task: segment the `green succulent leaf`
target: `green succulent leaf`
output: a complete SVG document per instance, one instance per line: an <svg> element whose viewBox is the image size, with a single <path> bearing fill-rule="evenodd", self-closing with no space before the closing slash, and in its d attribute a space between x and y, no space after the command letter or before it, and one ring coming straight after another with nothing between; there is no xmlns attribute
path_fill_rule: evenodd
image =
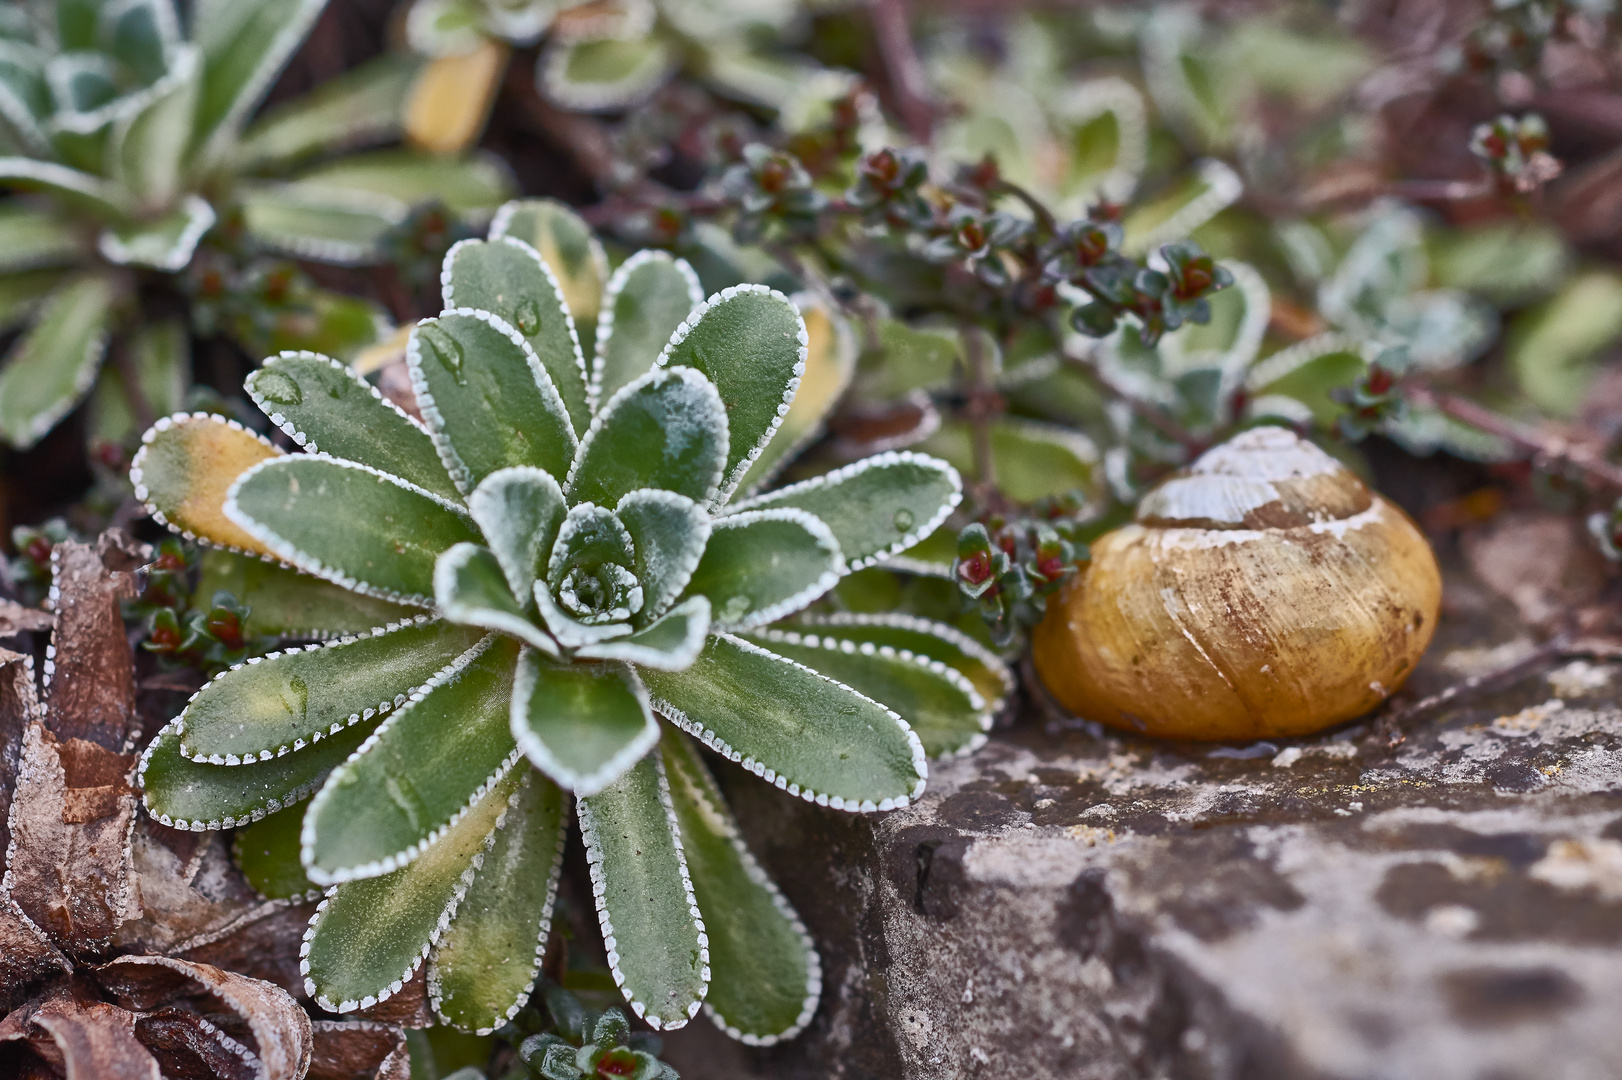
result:
<svg viewBox="0 0 1622 1080"><path fill-rule="evenodd" d="M311 156L391 140L397 136L402 125L402 106L422 62L413 56L385 55L325 82L309 93L266 110L244 134L233 152L233 165L241 171L291 163Z"/></svg>
<svg viewBox="0 0 1622 1080"><path fill-rule="evenodd" d="M240 185L238 193L247 232L260 245L298 257L343 265L361 265L379 262L384 256L383 244L389 233L407 219L411 206L399 200L366 193L296 182L264 182Z"/></svg>
<svg viewBox="0 0 1622 1080"><path fill-rule="evenodd" d="M923 791L927 769L924 752L916 735L895 712L846 686L733 635L712 635L699 659L683 672L640 670L657 711L718 752L793 795L824 805L855 811L887 810L905 805Z"/></svg>
<svg viewBox="0 0 1622 1080"><path fill-rule="evenodd" d="M586 502L571 509L559 529L549 560L545 580L536 584L534 595L544 622L561 643L570 648L632 633L631 614L645 606L640 585L629 567L633 564L631 537L622 522L610 511ZM590 603L579 590L583 588L597 595ZM566 612L557 600L572 604L572 610Z"/></svg>
<svg viewBox="0 0 1622 1080"><path fill-rule="evenodd" d="M409 207L437 200L455 215L481 218L494 212L511 194L511 170L496 156L480 152L457 157L428 154L402 149L389 149L349 155L311 169L301 174L300 181L311 186L363 196L396 200Z"/></svg>
<svg viewBox="0 0 1622 1080"><path fill-rule="evenodd" d="M203 52L203 71L195 121L199 143L208 140L216 150L233 139L324 8L327 0L200 0L193 17L193 37Z"/></svg>
<svg viewBox="0 0 1622 1080"><path fill-rule="evenodd" d="M322 1008L335 1012L349 1012L369 1007L392 996L410 979L452 920L475 875L478 856L488 854L495 832L522 780L522 771L512 769L481 792L443 835L407 866L379 877L347 882L330 889L305 933L305 990Z"/></svg>
<svg viewBox="0 0 1622 1080"><path fill-rule="evenodd" d="M740 285L723 290L695 309L671 339L657 362L662 367L688 366L704 374L715 387L725 408L730 439L723 480L713 500L723 504L778 429L803 376L809 338L796 307L784 295L761 285Z"/></svg>
<svg viewBox="0 0 1622 1080"><path fill-rule="evenodd" d="M485 478L468 498L468 507L500 565L513 595L517 597L530 597L534 582L543 571L566 511L564 496L555 479L548 473L532 467L513 467L496 471Z"/></svg>
<svg viewBox="0 0 1622 1080"><path fill-rule="evenodd" d="M652 35L632 38L606 37L577 41L552 40L537 63L537 80L548 98L562 108L582 111L623 109L647 97L665 81L676 64L676 56L670 44Z"/></svg>
<svg viewBox="0 0 1622 1080"><path fill-rule="evenodd" d="M588 224L573 210L563 203L548 199L527 199L506 203L497 211L488 233L492 240L507 236L523 241L539 252L558 280L567 306L583 336L588 325L594 326L598 318L605 285L609 275L607 258L601 244Z"/></svg>
<svg viewBox="0 0 1622 1080"><path fill-rule="evenodd" d="M522 656L512 699L511 720L513 736L529 760L561 786L583 796L593 795L617 779L657 742L659 729L642 683L630 666L617 661L594 664L555 663L530 650Z"/></svg>
<svg viewBox="0 0 1622 1080"><path fill-rule="evenodd" d="M1085 435L1075 429L1005 416L991 424L989 436L998 485L1012 501L1026 503L1079 490L1086 492L1095 490L1102 479L1097 448ZM966 424L950 422L918 446L922 450L940 456L957 468L972 473L974 460L972 433Z"/></svg>
<svg viewBox="0 0 1622 1080"><path fill-rule="evenodd" d="M657 369L631 382L605 403L581 442L564 487L571 503L590 502L600 506L614 506L626 493L646 487L672 491L699 502L707 502L715 492L727 460L728 414L716 387L691 367Z"/></svg>
<svg viewBox="0 0 1622 1080"><path fill-rule="evenodd" d="M446 618L461 624L478 626L508 634L551 656L559 655L557 644L529 619L522 605L511 592L499 561L489 549L465 542L455 545L440 556L435 569L435 592L437 605Z"/></svg>
<svg viewBox="0 0 1622 1080"><path fill-rule="evenodd" d="M479 642L479 631L419 616L413 620L319 646L297 647L239 664L204 685L178 717L182 754L196 761L232 767L302 751L309 744L402 706L414 691Z"/></svg>
<svg viewBox="0 0 1622 1080"><path fill-rule="evenodd" d="M576 657L626 661L638 666L666 670L682 670L694 661L702 649L711 621L711 607L706 597L691 597L669 611L643 629L625 637L582 646L575 651Z"/></svg>
<svg viewBox="0 0 1622 1080"><path fill-rule="evenodd" d="M29 319L43 303L63 282L65 273L54 270L37 270L0 275L0 331L12 329Z"/></svg>
<svg viewBox="0 0 1622 1080"><path fill-rule="evenodd" d="M450 478L427 431L346 364L316 353L289 351L268 359L245 380L245 388L256 405L279 427L307 451L359 462L407 481L453 502L461 497Z"/></svg>
<svg viewBox="0 0 1622 1080"><path fill-rule="evenodd" d="M826 417L830 414L849 385L855 370L858 348L855 334L847 322L824 300L808 292L792 297L805 323L808 340L805 370L789 410L777 432L744 476L738 487L739 492L750 493L762 487L822 432Z"/></svg>
<svg viewBox="0 0 1622 1080"><path fill-rule="evenodd" d="M635 573L644 590L644 606L632 620L639 626L646 626L663 614L686 586L704 551L711 533L711 519L699 503L675 492L652 489L639 489L628 493L619 500L614 512L626 529L632 541Z"/></svg>
<svg viewBox="0 0 1622 1080"><path fill-rule="evenodd" d="M831 614L806 614L795 618L792 628L820 634L832 634L843 640L908 652L942 662L964 675L987 703L987 711L995 715L1015 688L1013 674L1000 657L986 646L953 626L907 614L895 613L859 614L843 612Z"/></svg>
<svg viewBox="0 0 1622 1080"><path fill-rule="evenodd" d="M109 227L102 232L98 241L98 250L103 257L114 264L141 266L171 272L179 271L188 265L200 240L216 222L215 212L208 202L194 195L187 197L171 211L153 220Z"/></svg>
<svg viewBox="0 0 1622 1080"><path fill-rule="evenodd" d="M86 434L92 446L99 440L112 445L129 445L141 434L136 402L142 398L146 407L158 414L169 414L183 407L192 378L190 329L177 319L154 319L134 329L125 340L125 364L104 368L91 396ZM125 378L133 375L133 388Z"/></svg>
<svg viewBox="0 0 1622 1080"><path fill-rule="evenodd" d="M142 757L138 778L147 809L162 825L191 831L214 830L244 825L290 806L309 795L337 765L342 764L382 721L380 716L340 730L300 752L236 767L194 763L181 753L179 729L174 722L162 729Z"/></svg>
<svg viewBox="0 0 1622 1080"><path fill-rule="evenodd" d="M513 237L501 237L490 241L468 240L456 243L445 256L442 278L443 305L446 309L469 308L492 312L518 331L535 353L562 399L576 436L583 434L590 420L585 362L572 317L566 306L560 283L536 250Z"/></svg>
<svg viewBox="0 0 1622 1080"><path fill-rule="evenodd" d="M432 603L434 565L439 555L458 542L477 540L477 532L460 508L400 479L360 464L317 454L298 454L267 460L243 473L231 486L225 504L225 516L294 567L357 592L426 607Z"/></svg>
<svg viewBox="0 0 1622 1080"><path fill-rule="evenodd" d="M704 1009L729 1035L750 1045L771 1045L799 1034L814 1013L821 989L820 962L805 926L744 844L733 817L687 736L667 729L660 746L694 890L709 941L713 977Z"/></svg>
<svg viewBox="0 0 1622 1080"><path fill-rule="evenodd" d="M299 839L304 807L298 806L271 814L237 831L233 839L233 852L236 864L252 887L264 898L275 900L301 900L319 889L306 877L300 858Z"/></svg>
<svg viewBox="0 0 1622 1080"><path fill-rule="evenodd" d="M528 999L547 945L566 835L567 809L565 796L555 784L525 769L519 786L471 884L431 956L428 977L430 999L439 1018L456 1027L486 1035L513 1018Z"/></svg>
<svg viewBox="0 0 1622 1080"><path fill-rule="evenodd" d="M321 639L356 634L418 615L418 609L355 593L334 584L264 560L214 548L203 553L197 597L211 598L218 591L228 592L250 611L243 627L248 634Z"/></svg>
<svg viewBox="0 0 1622 1080"><path fill-rule="evenodd" d="M764 625L799 610L836 585L844 562L837 539L823 522L807 512L789 507L738 512L715 520L707 547L687 586L689 593L709 598L713 617L720 628L735 629Z"/></svg>
<svg viewBox="0 0 1622 1080"><path fill-rule="evenodd" d="M612 974L630 1008L656 1030L682 1027L697 1012L711 977L704 925L694 898L664 771L657 752L648 754L601 793L578 800L578 816L586 847L592 887Z"/></svg>
<svg viewBox="0 0 1622 1080"><path fill-rule="evenodd" d="M71 204L75 204L105 218L119 218L131 209L124 194L117 186L90 173L52 162L14 156L0 157L0 180L11 186L47 191Z"/></svg>
<svg viewBox="0 0 1622 1080"><path fill-rule="evenodd" d="M833 633L805 633L795 630L769 630L745 637L785 658L801 663L885 704L906 718L930 757L950 756L974 750L984 743L992 719L987 703L969 679L943 661L908 650L842 638Z"/></svg>
<svg viewBox="0 0 1622 1080"><path fill-rule="evenodd" d="M82 231L63 217L9 199L0 204L0 273L10 274L19 271L74 264L88 253Z"/></svg>
<svg viewBox="0 0 1622 1080"><path fill-rule="evenodd" d="M461 490L471 492L487 475L509 466L533 466L556 476L565 475L577 449L576 437L564 403L531 347L519 332L499 317L472 309L458 309L418 323L411 332L407 355L413 382L424 417L445 464Z"/></svg>
<svg viewBox="0 0 1622 1080"><path fill-rule="evenodd" d="M182 187L184 158L192 146L201 75L198 49L184 43L172 49L166 74L142 93L145 100L138 110L115 121L107 149L111 176L146 208L163 207L171 203Z"/></svg>
<svg viewBox="0 0 1622 1080"><path fill-rule="evenodd" d="M47 433L89 391L101 362L107 338L107 325L117 292L109 278L93 276L80 278L59 288L45 303L33 326L12 346L0 379L0 437L17 448L29 448Z"/></svg>
<svg viewBox="0 0 1622 1080"><path fill-rule="evenodd" d="M698 278L686 261L657 250L639 251L613 272L601 302L605 310L597 326L589 397L594 407L649 370L661 350L704 297Z"/></svg>
<svg viewBox="0 0 1622 1080"><path fill-rule="evenodd" d="M517 756L508 721L519 646L512 640L493 635L460 656L412 694L409 701L384 722L353 758L335 771L315 797L305 818L302 859L312 880L326 884L389 873L417 857L510 769Z"/></svg>

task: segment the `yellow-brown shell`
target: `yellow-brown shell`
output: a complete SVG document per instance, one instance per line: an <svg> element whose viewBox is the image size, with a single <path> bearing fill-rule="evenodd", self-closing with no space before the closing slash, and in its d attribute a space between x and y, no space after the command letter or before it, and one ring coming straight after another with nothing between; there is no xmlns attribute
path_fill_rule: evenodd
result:
<svg viewBox="0 0 1622 1080"><path fill-rule="evenodd" d="M1134 522L1099 539L1085 570L1052 601L1032 643L1036 671L1054 698L1077 715L1156 736L1191 739L1245 739L1307 734L1367 712L1400 687L1427 646L1436 627L1441 595L1440 572L1426 539L1401 510L1368 490L1345 466L1285 429L1268 427L1242 432L1145 496Z"/></svg>

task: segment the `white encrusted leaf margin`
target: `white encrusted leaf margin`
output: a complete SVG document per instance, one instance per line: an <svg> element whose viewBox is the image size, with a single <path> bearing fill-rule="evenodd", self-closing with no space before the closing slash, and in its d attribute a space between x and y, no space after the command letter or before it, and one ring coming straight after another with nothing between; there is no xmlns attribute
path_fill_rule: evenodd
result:
<svg viewBox="0 0 1622 1080"><path fill-rule="evenodd" d="M673 367L656 367L619 389L599 411L595 412L586 432L580 439L563 486L565 497L571 497L575 479L589 449L601 432L607 419L621 400L633 395L647 385L674 377L691 386L701 385L710 388L721 408L720 416L725 420L725 407L718 390L702 372L690 367L680 365ZM704 487L705 495L696 501L702 504L711 502L716 496L725 468L728 443L725 439L718 445L720 451L713 478L706 480ZM722 432L729 438L730 432Z"/></svg>
<svg viewBox="0 0 1622 1080"><path fill-rule="evenodd" d="M722 633L748 630L769 624L800 610L823 595L837 584L842 574L844 559L838 540L822 520L809 512L796 508L787 507L740 511L715 520L711 536L722 530L744 528L761 521L783 521L798 524L811 534L820 549L829 557L830 566L818 579L798 592L775 603L751 612L740 621L731 623L713 622L715 631ZM712 597L712 619L715 601Z"/></svg>
<svg viewBox="0 0 1622 1080"><path fill-rule="evenodd" d="M444 551L437 559L434 570L434 582L437 607L447 620L466 625L474 625L506 634L554 657L560 655L558 645L540 628L524 617L497 609L477 606L453 599L456 592L456 575L478 552L490 550L468 542L461 542Z"/></svg>
<svg viewBox="0 0 1622 1080"><path fill-rule="evenodd" d="M322 453L319 446L277 409L276 405L257 390L253 376L262 371L274 371L274 359L296 359L324 362L369 392L372 397L426 435L430 434L426 426L420 421L406 412L347 364L320 353L306 350L283 350L253 373L246 382L245 389L253 403L281 430L303 449L311 453Z"/></svg>
<svg viewBox="0 0 1622 1080"><path fill-rule="evenodd" d="M592 773L580 774L562 764L528 724L529 703L538 680L538 663L527 648L521 653L511 700L510 715L511 732L519 748L533 765L563 788L579 797L595 795L611 784L636 763L657 743L660 731L646 687L630 665L621 663L644 717L643 730Z"/></svg>
<svg viewBox="0 0 1622 1080"><path fill-rule="evenodd" d="M900 612L878 613L837 612L824 614L805 614L795 621L802 627L827 627L831 628L871 626L884 628L888 627L937 636L991 670L1002 684L1002 694L989 705L990 712L996 713L1016 687L1014 676L1006 662L987 646L950 624Z"/></svg>

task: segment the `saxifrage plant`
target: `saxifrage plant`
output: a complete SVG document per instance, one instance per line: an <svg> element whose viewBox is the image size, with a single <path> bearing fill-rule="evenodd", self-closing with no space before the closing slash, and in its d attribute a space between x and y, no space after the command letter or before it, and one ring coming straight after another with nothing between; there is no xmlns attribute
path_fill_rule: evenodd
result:
<svg viewBox="0 0 1622 1080"><path fill-rule="evenodd" d="M249 379L249 394L307 452L287 455L232 423L202 415L170 417L149 431L131 477L153 514L189 536L279 561L398 614L388 626L252 660L211 681L155 740L140 770L148 807L165 823L198 830L266 822L298 856L279 872L329 889L306 938L308 991L324 1007L346 1012L390 997L430 954L429 987L440 1016L462 1027L491 1030L524 1003L535 968L501 961L544 949L567 811L561 788L574 793L611 970L632 1010L656 1028L680 1026L706 1002L720 1026L747 1042L772 1043L806 1024L820 992L820 968L803 926L747 850L689 735L793 796L865 813L906 805L924 788L927 755L957 753L982 741L992 705L976 687L1005 685L999 662L954 631L921 620L878 616L791 619L849 572L904 551L940 525L961 497L952 467L927 456L889 452L762 495L740 486L785 423L810 358L805 323L790 300L762 286L736 286L701 301L691 269L659 251L633 256L608 281L588 367L558 277L529 243L545 204L503 210L489 240L457 244L443 265L445 312L413 328L408 361L425 423L416 423L340 363L305 352L274 357Z"/></svg>
<svg viewBox="0 0 1622 1080"><path fill-rule="evenodd" d="M156 415L182 406L190 376L185 327L144 318L137 292L152 273L171 275L174 289L193 295L193 329L229 332L257 350L302 346L344 351L370 343L381 319L373 304L319 288L274 254L349 265L381 261L413 225L412 211L430 201L451 212L490 213L508 194L506 173L487 159L437 159L391 150L334 158L336 153L396 139L402 127L404 100L419 65L410 57L386 56L249 120L323 9L326 0L203 0L182 19L173 0L51 0L0 7L0 215L0 329L26 324L0 373L0 438L17 447L32 446L90 392L109 352L115 357L98 408L98 437L130 440ZM206 235L217 250L205 267L198 254Z"/></svg>

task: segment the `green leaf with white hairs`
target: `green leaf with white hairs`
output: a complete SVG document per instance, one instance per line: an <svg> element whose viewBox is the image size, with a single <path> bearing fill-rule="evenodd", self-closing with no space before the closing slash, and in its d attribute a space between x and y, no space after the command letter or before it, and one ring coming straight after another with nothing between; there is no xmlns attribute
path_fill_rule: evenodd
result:
<svg viewBox="0 0 1622 1080"><path fill-rule="evenodd" d="M306 991L322 1009L342 1013L370 1007L398 992L429 954L455 916L459 904L473 882L481 856L489 853L495 831L521 782L523 774L513 769L482 793L444 835L410 864L383 876L344 883L329 891L305 933L302 967Z"/></svg>
<svg viewBox="0 0 1622 1080"><path fill-rule="evenodd" d="M305 875L300 858L299 838L304 807L300 805L275 813L236 831L232 841L232 849L235 863L254 890L265 899L299 901L318 888Z"/></svg>
<svg viewBox="0 0 1622 1080"><path fill-rule="evenodd" d="M37 270L0 275L0 331L10 330L30 318L43 303L62 283L66 275L57 270Z"/></svg>
<svg viewBox="0 0 1622 1080"><path fill-rule="evenodd" d="M145 100L138 110L115 121L108 144L107 154L111 176L145 208L162 208L173 202L184 181L183 163L192 143L202 72L197 47L184 43L172 49L166 73L143 93Z"/></svg>
<svg viewBox="0 0 1622 1080"><path fill-rule="evenodd" d="M704 1008L720 1028L749 1045L771 1045L799 1034L814 1012L821 992L821 965L805 926L741 840L736 822L691 742L681 733L667 730L660 745L694 890L709 941L712 979Z"/></svg>
<svg viewBox="0 0 1622 1080"><path fill-rule="evenodd" d="M711 602L713 619L719 628L737 629L763 625L799 610L836 585L844 562L838 541L821 520L799 509L779 508L738 513L716 519L706 549L688 584L688 594L706 596Z"/></svg>
<svg viewBox="0 0 1622 1080"><path fill-rule="evenodd" d="M492 154L476 152L461 156L441 156L400 149L389 149L349 155L307 170L299 176L302 184L359 196L395 200L409 207L438 201L452 214L477 218L492 213L511 195L512 175L506 164Z"/></svg>
<svg viewBox="0 0 1622 1080"><path fill-rule="evenodd" d="M681 670L691 665L701 651L711 624L711 607L707 598L699 596L687 600L668 611L644 628L630 635L580 647L575 652L576 657L624 661L642 667L664 670Z"/></svg>
<svg viewBox="0 0 1622 1080"><path fill-rule="evenodd" d="M585 330L598 320L605 284L609 277L608 262L603 247L587 223L570 207L552 199L528 199L505 203L491 221L490 239L507 236L523 241L540 253L559 281L567 305L586 341Z"/></svg>
<svg viewBox="0 0 1622 1080"><path fill-rule="evenodd" d="M634 618L638 626L644 626L664 612L685 587L704 552L711 530L710 517L699 503L675 492L652 489L639 489L628 493L620 499L615 512L629 534L633 544L635 573L644 590L644 607Z"/></svg>
<svg viewBox="0 0 1622 1080"><path fill-rule="evenodd" d="M503 237L489 241L469 240L456 243L445 256L441 279L443 303L446 309L471 308L492 312L517 330L534 351L562 399L576 435L583 434L590 420L584 358L571 315L566 308L559 283L535 249L513 238Z"/></svg>
<svg viewBox="0 0 1622 1080"><path fill-rule="evenodd" d="M499 561L489 549L470 543L459 543L440 556L435 570L435 593L437 606L446 618L458 623L482 627L510 635L553 656L559 655L556 643L527 617L523 605L512 595Z"/></svg>
<svg viewBox="0 0 1622 1080"><path fill-rule="evenodd" d="M561 108L577 111L619 110L640 102L665 82L678 62L674 48L660 37L650 35L639 37L606 37L575 41L553 40L543 51L537 63L537 80L546 97Z"/></svg>
<svg viewBox="0 0 1622 1080"><path fill-rule="evenodd" d="M324 7L327 0L200 0L192 19L192 36L202 51L202 80L195 121L199 142L208 141L213 152L231 143Z"/></svg>
<svg viewBox="0 0 1622 1080"><path fill-rule="evenodd" d="M460 309L418 323L412 330L407 354L413 383L425 419L446 466L462 490L470 493L488 474L509 466L534 466L556 477L565 475L577 449L576 437L567 410L548 374L520 332L497 316L469 309Z"/></svg>
<svg viewBox="0 0 1622 1080"><path fill-rule="evenodd" d="M268 460L242 474L229 489L224 510L228 518L295 568L356 591L399 602L428 606L432 601L434 564L440 554L459 542L479 539L471 521L453 505L402 480L360 464L320 455L300 454Z"/></svg>
<svg viewBox="0 0 1622 1080"><path fill-rule="evenodd" d="M258 182L239 185L238 194L246 230L255 241L271 249L297 257L344 265L366 265L383 259L383 244L389 233L407 219L411 206L399 200L365 193L298 182Z"/></svg>
<svg viewBox="0 0 1622 1080"><path fill-rule="evenodd" d="M926 756L916 735L895 712L840 683L733 635L714 635L692 667L679 672L640 671L657 711L716 751L781 788L810 801L854 811L888 810L906 804L922 792L927 774Z"/></svg>
<svg viewBox="0 0 1622 1080"><path fill-rule="evenodd" d="M245 380L245 391L268 417L304 449L364 464L408 481L443 498L459 502L460 497L427 431L346 364L312 352L285 352L268 360Z"/></svg>
<svg viewBox="0 0 1622 1080"><path fill-rule="evenodd" d="M626 386L602 407L581 443L564 488L572 503L590 502L611 507L630 491L645 488L667 489L699 502L707 502L716 490L727 461L728 414L716 387L693 368L674 367L651 371Z"/></svg>
<svg viewBox="0 0 1622 1080"><path fill-rule="evenodd" d="M402 128L404 103L422 62L415 56L386 54L322 83L309 93L266 110L244 134L232 154L232 165L241 171L291 163L312 156L395 139Z"/></svg>
<svg viewBox="0 0 1622 1080"><path fill-rule="evenodd" d="M299 638L329 638L358 633L418 615L419 609L352 592L332 583L258 558L213 548L203 553L199 583L194 595L207 599L225 590L250 611L243 624L246 634Z"/></svg>
<svg viewBox="0 0 1622 1080"><path fill-rule="evenodd" d="M304 750L319 734L324 737L402 706L411 693L478 642L479 631L419 616L410 622L319 646L297 647L237 665L203 686L180 715L182 753L196 761L233 766Z"/></svg>
<svg viewBox="0 0 1622 1080"><path fill-rule="evenodd" d="M59 422L88 392L101 363L107 339L107 326L117 292L110 278L87 275L59 288L44 304L33 326L12 345L0 376L0 438L21 450L32 446Z"/></svg>
<svg viewBox="0 0 1622 1080"><path fill-rule="evenodd" d="M737 488L741 492L752 492L763 486L823 432L824 422L848 387L855 371L858 349L856 335L846 320L825 301L811 293L800 293L793 298L805 323L808 340L805 369L790 408L777 432L747 472Z"/></svg>
<svg viewBox="0 0 1622 1080"><path fill-rule="evenodd" d="M595 794L618 778L658 741L658 726L644 688L632 667L620 662L585 664L551 662L534 651L522 655L512 700L511 721L513 736L531 763L565 788L583 796Z"/></svg>
<svg viewBox="0 0 1622 1080"><path fill-rule="evenodd" d="M693 895L664 772L657 753L649 753L605 790L578 802L580 826L585 841L593 892L612 976L633 1012L656 1030L682 1027L698 1011L708 986L710 971L704 926Z"/></svg>
<svg viewBox="0 0 1622 1080"><path fill-rule="evenodd" d="M639 251L618 268L608 282L602 301L604 312L598 323L591 375L591 400L595 403L610 399L619 389L647 372L674 332L704 298L697 276L685 260L674 258L665 252L651 249Z"/></svg>
<svg viewBox="0 0 1622 1080"><path fill-rule="evenodd" d="M536 579L541 576L566 511L565 499L557 482L549 473L533 467L513 467L490 473L468 497L468 508L500 565L514 597L527 598Z"/></svg>
<svg viewBox="0 0 1622 1080"><path fill-rule="evenodd" d="M505 816L449 926L444 931L429 961L428 980L430 1001L441 1020L461 1029L486 1035L516 1015L528 999L547 945L566 835L567 799L556 785L531 771L522 770L520 788L510 800Z"/></svg>
<svg viewBox="0 0 1622 1080"><path fill-rule="evenodd" d="M1003 660L984 644L953 626L911 615L889 612L870 614L842 612L830 614L802 614L781 629L794 629L813 634L831 634L843 640L904 651L943 662L965 676L987 703L988 712L995 714L1013 692L1015 685L1013 674Z"/></svg>
<svg viewBox="0 0 1622 1080"><path fill-rule="evenodd" d="M167 213L153 220L110 226L101 232L96 246L101 255L113 264L140 266L171 272L182 270L188 265L202 236L216 223L216 215L210 204L198 196L189 196Z"/></svg>
<svg viewBox="0 0 1622 1080"><path fill-rule="evenodd" d="M509 639L493 635L458 658L411 695L409 702L388 718L349 761L335 770L312 802L302 831L303 860L311 879L324 884L387 874L417 857L509 770L516 755L508 720L519 646Z"/></svg>
<svg viewBox="0 0 1622 1080"><path fill-rule="evenodd" d="M89 253L82 230L63 217L22 203L18 200L9 199L0 204L0 273L8 274L18 271L74 264Z"/></svg>
<svg viewBox="0 0 1622 1080"><path fill-rule="evenodd" d="M808 338L799 313L786 297L764 286L752 285L727 288L698 307L670 341L658 361L661 367L689 366L704 374L716 387L727 416L729 440L724 476L714 502L723 504L779 426L795 394L803 371Z"/></svg>
<svg viewBox="0 0 1622 1080"><path fill-rule="evenodd" d="M1085 434L1072 428L1005 416L991 423L988 433L998 485L1011 500L1026 503L1079 490L1085 493L1096 492L1103 482L1098 450ZM965 422L944 423L937 432L918 445L918 449L941 457L963 472L974 474L973 432Z"/></svg>
<svg viewBox="0 0 1622 1080"><path fill-rule="evenodd" d="M806 633L796 630L767 630L744 637L783 657L805 665L893 709L907 720L930 757L950 756L975 749L984 743L992 719L986 701L967 677L938 659L908 650L838 637L834 632Z"/></svg>
<svg viewBox="0 0 1622 1080"><path fill-rule="evenodd" d="M174 722L163 728L143 755L137 779L148 811L163 825L196 831L241 826L292 805L315 790L332 770L347 759L382 722L379 716L326 736L304 750L252 764L229 766L193 763L180 752L180 735Z"/></svg>
<svg viewBox="0 0 1622 1080"><path fill-rule="evenodd" d="M633 545L628 532L612 511L588 503L573 507L561 525L548 562L545 580L537 582L534 592L539 612L554 636L567 648L631 634L630 617L645 606L643 590L633 571Z"/></svg>
<svg viewBox="0 0 1622 1080"><path fill-rule="evenodd" d="M830 528L844 556L844 569L854 570L879 562L916 544L938 528L961 499L961 480L955 468L939 459L907 451L891 452L874 456L817 477L735 505L738 512L766 509L795 508L815 516Z"/></svg>
<svg viewBox="0 0 1622 1080"><path fill-rule="evenodd" d="M105 218L118 219L131 210L126 195L115 185L93 174L49 161L37 161L27 157L8 156L0 158L0 180L11 186L45 191L63 200Z"/></svg>

